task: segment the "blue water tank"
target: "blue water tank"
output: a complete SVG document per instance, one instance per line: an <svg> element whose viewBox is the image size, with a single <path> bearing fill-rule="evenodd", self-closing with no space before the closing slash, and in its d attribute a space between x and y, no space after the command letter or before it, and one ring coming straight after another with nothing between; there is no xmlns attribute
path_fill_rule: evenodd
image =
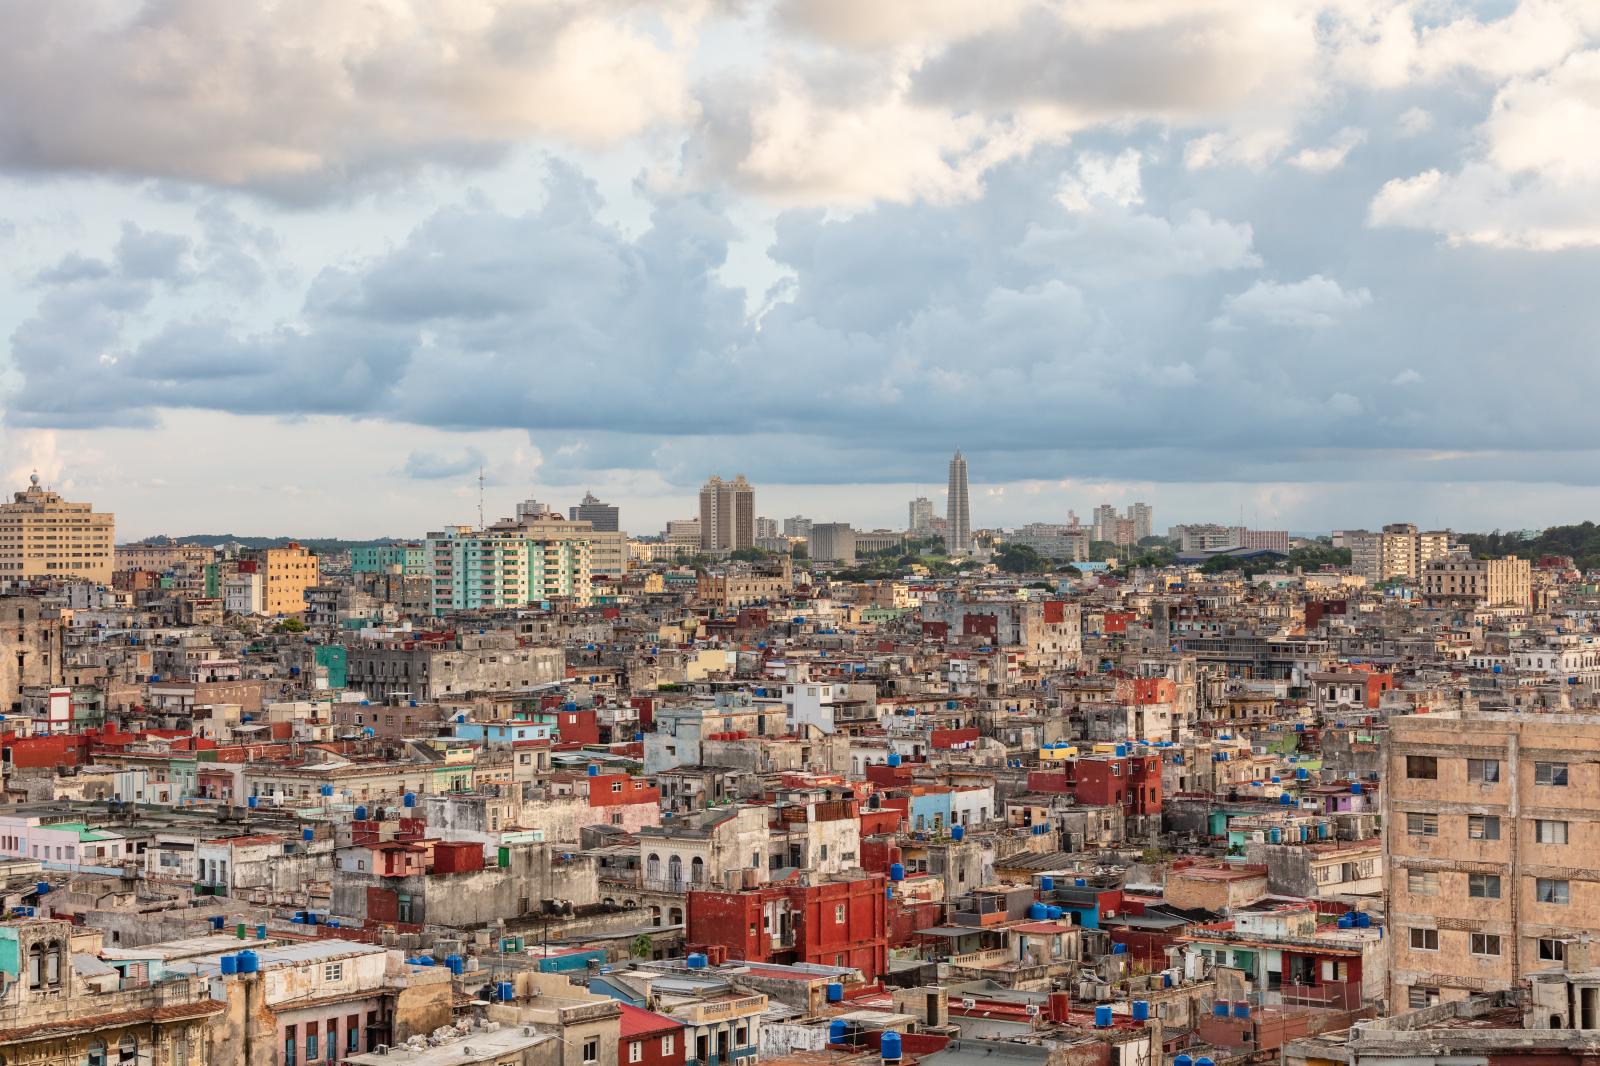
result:
<svg viewBox="0 0 1600 1066"><path fill-rule="evenodd" d="M368 809L364 806L357 806L354 811L354 819L358 821L365 821L368 817Z"/></svg>
<svg viewBox="0 0 1600 1066"><path fill-rule="evenodd" d="M334 789L332 785L326 784L321 786L320 793L322 796L329 797L334 794Z"/></svg>
<svg viewBox="0 0 1600 1066"><path fill-rule="evenodd" d="M1279 804L1282 806L1288 806L1293 805L1295 801L1293 796L1287 792L1283 792L1279 794Z"/></svg>
<svg viewBox="0 0 1600 1066"><path fill-rule="evenodd" d="M245 975L257 973L259 969L259 956L252 950L246 950L239 953L238 958L238 973Z"/></svg>
<svg viewBox="0 0 1600 1066"><path fill-rule="evenodd" d="M1304 767L1298 767L1296 770L1296 778L1299 780L1307 780L1309 777L1309 770Z"/></svg>
<svg viewBox="0 0 1600 1066"><path fill-rule="evenodd" d="M1213 1016L1227 1018L1229 1011L1228 1003L1224 1000L1216 1000L1213 1005Z"/></svg>
<svg viewBox="0 0 1600 1066"><path fill-rule="evenodd" d="M883 1033L880 1046L881 1056L884 1061L899 1061L902 1056L902 1040L900 1034L891 1030Z"/></svg>
<svg viewBox="0 0 1600 1066"><path fill-rule="evenodd" d="M1141 1022L1149 1020L1149 1005L1148 1001L1140 1000L1134 1000L1132 1006L1132 1016L1133 1020Z"/></svg>
<svg viewBox="0 0 1600 1066"><path fill-rule="evenodd" d="M1124 744L1117 744L1115 747L1115 755L1118 757L1125 757L1127 754L1127 746Z"/></svg>
<svg viewBox="0 0 1600 1066"><path fill-rule="evenodd" d="M49 882L44 881L36 882L36 894L41 896L49 893L51 889Z"/></svg>
<svg viewBox="0 0 1600 1066"><path fill-rule="evenodd" d="M512 982L508 981L501 981L496 984L496 998L503 1002L508 1002L514 999L514 987Z"/></svg>
<svg viewBox="0 0 1600 1066"><path fill-rule="evenodd" d="M893 885L886 885L885 890L885 898L891 901L894 897Z"/></svg>
<svg viewBox="0 0 1600 1066"><path fill-rule="evenodd" d="M253 810L258 807L258 797L254 796L250 796L247 800L247 808Z"/></svg>
<svg viewBox="0 0 1600 1066"><path fill-rule="evenodd" d="M307 827L302 830L302 840L308 842L313 841L315 836L314 829Z"/></svg>
<svg viewBox="0 0 1600 1066"><path fill-rule="evenodd" d="M1348 912L1339 916L1336 923L1338 929L1349 929L1354 927L1354 916Z"/></svg>
<svg viewBox="0 0 1600 1066"><path fill-rule="evenodd" d="M835 1019L829 1024L829 1044L844 1044L848 1031L848 1024L841 1020Z"/></svg>
<svg viewBox="0 0 1600 1066"><path fill-rule="evenodd" d="M264 924L258 924L256 928L256 939L261 940L266 939L267 933L267 926Z"/></svg>
<svg viewBox="0 0 1600 1066"><path fill-rule="evenodd" d="M238 957L232 954L224 954L220 960L220 967L222 976L228 976L237 974L238 970Z"/></svg>
<svg viewBox="0 0 1600 1066"><path fill-rule="evenodd" d="M434 959L430 956L425 955L421 955L416 958L416 964L420 966L431 967L434 963Z"/></svg>
<svg viewBox="0 0 1600 1066"><path fill-rule="evenodd" d="M1095 1026L1103 1028L1110 1027L1113 1022L1113 1008L1109 1005L1097 1005L1095 1009Z"/></svg>
<svg viewBox="0 0 1600 1066"><path fill-rule="evenodd" d="M1270 777L1270 782L1276 784L1281 782L1280 776L1275 775Z"/></svg>
<svg viewBox="0 0 1600 1066"><path fill-rule="evenodd" d="M832 1003L838 1003L843 1001L843 987L842 983L836 982L829 982L826 987L826 994L827 1002Z"/></svg>
<svg viewBox="0 0 1600 1066"><path fill-rule="evenodd" d="M1352 782L1350 788L1351 795L1358 795L1362 794L1362 786L1360 782Z"/></svg>
<svg viewBox="0 0 1600 1066"><path fill-rule="evenodd" d="M408 792L403 795L403 806L407 808L415 808L417 799L416 793Z"/></svg>
<svg viewBox="0 0 1600 1066"><path fill-rule="evenodd" d="M1173 1066L1193 1066L1193 1058L1186 1054L1180 1054L1173 1059Z"/></svg>
<svg viewBox="0 0 1600 1066"><path fill-rule="evenodd" d="M898 862L891 864L889 870L889 876L891 881L899 882L905 880L905 868L903 864Z"/></svg>
<svg viewBox="0 0 1600 1066"><path fill-rule="evenodd" d="M1048 918L1048 908L1043 904L1035 902L1029 906L1027 914L1028 918L1032 920L1044 920Z"/></svg>
<svg viewBox="0 0 1600 1066"><path fill-rule="evenodd" d="M1076 878L1074 882L1075 887L1086 887L1087 883L1085 878Z"/></svg>
<svg viewBox="0 0 1600 1066"><path fill-rule="evenodd" d="M1235 1003L1233 1012L1234 1018L1247 1019L1250 1015L1250 1006L1248 1002L1244 1000L1240 1000Z"/></svg>
<svg viewBox="0 0 1600 1066"><path fill-rule="evenodd" d="M1114 943L1112 946L1112 954L1115 955L1125 954L1127 951L1127 945L1124 943Z"/></svg>
<svg viewBox="0 0 1600 1066"><path fill-rule="evenodd" d="M1365 911L1355 913L1354 924L1356 928L1369 928L1371 925L1371 916Z"/></svg>
<svg viewBox="0 0 1600 1066"><path fill-rule="evenodd" d="M1328 832L1328 826L1326 822L1317 824L1317 835L1318 839L1325 839Z"/></svg>
<svg viewBox="0 0 1600 1066"><path fill-rule="evenodd" d="M951 826L951 836L954 841L961 841L964 839L965 827L959 824Z"/></svg>
<svg viewBox="0 0 1600 1066"><path fill-rule="evenodd" d="M1208 1057L1203 1056L1195 1060L1194 1066L1215 1066L1214 1061Z"/></svg>
<svg viewBox="0 0 1600 1066"><path fill-rule="evenodd" d="M1040 887L1042 891L1052 891L1054 888L1054 882L1053 877L1046 875L1041 878Z"/></svg>
<svg viewBox="0 0 1600 1066"><path fill-rule="evenodd" d="M887 758L887 765L891 767L897 767L901 765L901 756L895 752L890 752Z"/></svg>
<svg viewBox="0 0 1600 1066"><path fill-rule="evenodd" d="M707 967L707 956L699 953L692 953L687 956L687 966L691 969L701 969Z"/></svg>
<svg viewBox="0 0 1600 1066"><path fill-rule="evenodd" d="M592 777L597 777L599 774L599 767L594 764L589 764L587 767L587 776Z"/></svg>
<svg viewBox="0 0 1600 1066"><path fill-rule="evenodd" d="M1048 919L1054 921L1060 919L1064 913L1062 907L1052 905L1047 907L1047 915Z"/></svg>
<svg viewBox="0 0 1600 1066"><path fill-rule="evenodd" d="M464 961L462 956L458 954L448 954L445 961L450 973L454 975L461 975L464 971Z"/></svg>
<svg viewBox="0 0 1600 1066"><path fill-rule="evenodd" d="M1270 843L1276 844L1281 842L1281 830L1275 827L1269 830L1268 838Z"/></svg>
<svg viewBox="0 0 1600 1066"><path fill-rule="evenodd" d="M210 917L210 923L214 931L220 931L224 928L226 920L225 916L221 915L215 915Z"/></svg>

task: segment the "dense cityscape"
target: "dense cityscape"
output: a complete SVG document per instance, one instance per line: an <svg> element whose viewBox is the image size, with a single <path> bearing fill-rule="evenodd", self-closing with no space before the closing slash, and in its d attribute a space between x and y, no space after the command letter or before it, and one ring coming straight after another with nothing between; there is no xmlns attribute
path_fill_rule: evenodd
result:
<svg viewBox="0 0 1600 1066"><path fill-rule="evenodd" d="M1600 365L1600 0L0 0L0 1066L1600 1066L1600 753L1600 450L1590 438Z"/></svg>
<svg viewBox="0 0 1600 1066"><path fill-rule="evenodd" d="M1472 552L1468 536L1401 523L1318 536L1190 522L1156 535L1151 504L1096 505L1092 520L986 529L956 451L944 501L909 500L906 529L855 531L847 522L761 516L748 478L710 476L687 516L646 537L626 532L624 509L589 494L565 511L528 499L499 521L344 547L160 537L118 544L115 517L33 480L0 508L3 773L0 1046L7 1062L640 1064L925 1062L1285 1064L1594 1054L1594 875L1581 859L1600 820L1597 583L1568 556Z"/></svg>

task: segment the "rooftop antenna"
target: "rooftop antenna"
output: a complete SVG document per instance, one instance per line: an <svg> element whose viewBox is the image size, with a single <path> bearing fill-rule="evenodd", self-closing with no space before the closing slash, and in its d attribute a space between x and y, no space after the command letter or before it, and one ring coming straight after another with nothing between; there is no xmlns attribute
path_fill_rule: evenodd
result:
<svg viewBox="0 0 1600 1066"><path fill-rule="evenodd" d="M481 530L485 527L484 508L484 493L485 479L483 466L480 463L480 468L477 480L479 489L478 513L479 521L479 529Z"/></svg>

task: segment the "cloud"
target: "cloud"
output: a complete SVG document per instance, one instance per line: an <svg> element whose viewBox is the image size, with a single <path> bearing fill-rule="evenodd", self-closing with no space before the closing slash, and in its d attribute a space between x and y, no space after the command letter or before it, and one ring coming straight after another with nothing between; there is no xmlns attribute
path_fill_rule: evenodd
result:
<svg viewBox="0 0 1600 1066"><path fill-rule="evenodd" d="M1313 173L1326 173L1343 165L1350 152L1365 141L1366 135L1364 131L1351 127L1347 127L1334 136L1329 142L1318 148L1305 148L1289 159L1290 164Z"/></svg>
<svg viewBox="0 0 1600 1066"><path fill-rule="evenodd" d="M416 480L441 480L474 475L486 465L486 455L476 448L470 448L454 455L431 451L411 451L399 471L402 476Z"/></svg>
<svg viewBox="0 0 1600 1066"><path fill-rule="evenodd" d="M1593 133L1600 125L1600 49L1575 53L1547 74L1513 79L1497 92L1488 117L1478 130L1482 148L1454 173L1434 167L1412 176L1387 181L1372 200L1368 216L1371 225L1411 228L1439 233L1452 243L1547 251L1600 244L1600 146Z"/></svg>
<svg viewBox="0 0 1600 1066"><path fill-rule="evenodd" d="M542 137L589 146L614 143L662 122L682 123L690 113L686 47L675 46L666 30L700 11L692 2L650 6L615 0L461 0L443 5L406 0L357 5L303 1L219 6L202 0L64 0L11 6L0 50L0 97L27 105L0 109L0 165L15 171L83 172L194 181L301 201L318 200L429 164L474 165L498 158L510 145Z"/></svg>
<svg viewBox="0 0 1600 1066"><path fill-rule="evenodd" d="M1097 152L1086 152L1079 156L1075 171L1064 179L1057 199L1071 211L1086 211L1096 204L1107 203L1123 208L1142 202L1140 163L1141 157L1139 150L1129 148L1113 157Z"/></svg>
<svg viewBox="0 0 1600 1066"><path fill-rule="evenodd" d="M1370 292L1363 288L1345 290L1334 280L1318 275L1313 275L1298 282L1282 283L1263 280L1255 283L1247 290L1229 297L1224 301L1222 313L1213 324L1228 329L1252 322L1287 328L1327 328L1345 316L1369 305L1372 300Z"/></svg>

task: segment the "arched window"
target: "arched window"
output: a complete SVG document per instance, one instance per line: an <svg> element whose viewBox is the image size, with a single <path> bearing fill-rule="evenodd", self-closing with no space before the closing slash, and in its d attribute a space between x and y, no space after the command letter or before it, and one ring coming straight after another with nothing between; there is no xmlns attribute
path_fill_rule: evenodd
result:
<svg viewBox="0 0 1600 1066"><path fill-rule="evenodd" d="M668 921L670 925L678 925L683 923L683 910L679 907L672 907L669 911Z"/></svg>
<svg viewBox="0 0 1600 1066"><path fill-rule="evenodd" d="M29 948L28 955L28 985L30 989L42 987L44 982L44 945L36 943Z"/></svg>
<svg viewBox="0 0 1600 1066"><path fill-rule="evenodd" d="M705 863L701 857L696 856L692 859L691 866L691 884L700 885L705 882Z"/></svg>
<svg viewBox="0 0 1600 1066"><path fill-rule="evenodd" d="M63 947L61 941L50 941L46 950L44 980L47 985L58 985L61 981L62 957Z"/></svg>
<svg viewBox="0 0 1600 1066"><path fill-rule="evenodd" d="M682 887L682 865L681 858L675 854L670 857L668 865L668 879L674 891Z"/></svg>
<svg viewBox="0 0 1600 1066"><path fill-rule="evenodd" d="M647 858L645 875L648 881L659 881L661 875L660 868L661 865L659 855L655 853L651 853Z"/></svg>

